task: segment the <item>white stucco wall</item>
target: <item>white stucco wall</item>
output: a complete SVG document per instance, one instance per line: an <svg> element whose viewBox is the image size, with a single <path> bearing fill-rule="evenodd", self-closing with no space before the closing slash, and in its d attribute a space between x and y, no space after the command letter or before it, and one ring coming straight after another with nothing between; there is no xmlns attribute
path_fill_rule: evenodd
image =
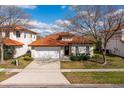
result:
<svg viewBox="0 0 124 93"><path fill-rule="evenodd" d="M20 47L16 46L15 50L16 52L14 56L15 58L23 55L29 50L31 49L31 47L27 45L29 44L36 40L36 34L31 33L22 31L20 33L20 37L16 37L16 32L10 32L10 34L9 38L13 40L15 40L24 44L23 46L18 46ZM5 32L2 32L2 36L5 37ZM26 39L24 36L26 33ZM32 34L32 38L31 36Z"/></svg>
<svg viewBox="0 0 124 93"><path fill-rule="evenodd" d="M124 43L121 42L120 39L113 39L109 40L109 41L107 45L107 49L109 49L110 50L112 54L118 55L124 57Z"/></svg>
<svg viewBox="0 0 124 93"><path fill-rule="evenodd" d="M21 32L21 33L20 37L16 37L16 36L15 32L10 32L10 37L9 38L23 43L27 45L31 43L36 40L36 34L34 34L26 32ZM24 36L26 33L26 39ZM32 38L31 36L32 34Z"/></svg>
<svg viewBox="0 0 124 93"><path fill-rule="evenodd" d="M122 29L122 38L120 39L124 40L124 29Z"/></svg>
<svg viewBox="0 0 124 93"><path fill-rule="evenodd" d="M18 46L15 48L15 52L14 57L15 58L19 57L25 54L26 54L27 51L31 49L26 45L22 45L24 46Z"/></svg>
<svg viewBox="0 0 124 93"><path fill-rule="evenodd" d="M51 58L58 59L63 57L63 48L59 47L35 47L31 50L32 56L33 58L38 59L50 59Z"/></svg>

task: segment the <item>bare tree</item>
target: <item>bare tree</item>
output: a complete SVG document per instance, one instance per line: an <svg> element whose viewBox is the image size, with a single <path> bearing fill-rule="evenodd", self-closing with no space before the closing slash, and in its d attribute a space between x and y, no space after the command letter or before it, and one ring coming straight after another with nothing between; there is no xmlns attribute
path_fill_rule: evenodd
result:
<svg viewBox="0 0 124 93"><path fill-rule="evenodd" d="M0 48L1 56L1 60L0 60L2 64L4 61L4 56L3 41L2 33L3 31L7 31L16 30L14 29L18 26L25 26L25 25L29 20L29 16L23 11L21 11L23 10L15 6L0 6Z"/></svg>
<svg viewBox="0 0 124 93"><path fill-rule="evenodd" d="M74 15L71 19L70 17L71 25L67 28L71 28L70 29L79 33L83 35L88 35L92 36L95 40L96 41L96 45L98 45L103 48L102 49L101 52L102 50L103 60L104 64L108 63L106 61L106 50L107 44L113 35L115 35L117 31L121 29L121 27L124 23L124 13L123 9L118 10L117 6L72 6L72 8L74 12Z"/></svg>

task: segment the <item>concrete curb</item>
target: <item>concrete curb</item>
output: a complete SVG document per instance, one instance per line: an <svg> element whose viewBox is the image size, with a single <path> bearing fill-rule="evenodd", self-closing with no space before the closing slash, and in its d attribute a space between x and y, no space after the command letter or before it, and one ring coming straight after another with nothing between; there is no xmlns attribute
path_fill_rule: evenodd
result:
<svg viewBox="0 0 124 93"><path fill-rule="evenodd" d="M22 84L24 85L20 84L9 84L3 85L5 84L0 84L0 88L124 88L124 84L36 84L38 85L34 84L29 84L31 85L27 84Z"/></svg>

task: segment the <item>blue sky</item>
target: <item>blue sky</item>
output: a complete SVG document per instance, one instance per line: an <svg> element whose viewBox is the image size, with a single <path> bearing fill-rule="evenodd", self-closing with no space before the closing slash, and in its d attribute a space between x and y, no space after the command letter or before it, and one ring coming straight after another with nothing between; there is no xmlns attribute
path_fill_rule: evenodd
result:
<svg viewBox="0 0 124 93"><path fill-rule="evenodd" d="M65 19L69 16L67 15L73 15L73 13L70 8L70 6L64 5L36 5L38 6L32 5L25 5L19 6L17 6L23 9L24 11L30 15L31 15L31 21L30 23L32 27L35 27L32 29L31 30L38 32L43 36L56 32L66 31L63 27L59 26L62 25L64 23L65 25L65 22L68 26L70 24L68 20ZM124 7L122 6L117 6L118 8L116 9L124 9Z"/></svg>
<svg viewBox="0 0 124 93"><path fill-rule="evenodd" d="M59 26L58 24L63 25L61 24L65 23L69 24L69 21L66 20L66 16L67 18L68 14L72 14L72 12L70 8L70 6L64 5L40 5L34 6L36 5L30 6L32 5L25 5L27 6L21 5L23 6L17 6L23 9L27 14L31 15L31 21L30 23L32 27L35 27L32 29L31 30L41 33L42 36L50 34L59 31L57 32L65 31L64 28Z"/></svg>
<svg viewBox="0 0 124 93"><path fill-rule="evenodd" d="M41 33L42 36L50 34L59 31L57 32L66 31L61 27L56 24L61 24L65 23L69 24L69 23L66 19L68 15L69 14L71 13L72 15L72 11L70 11L70 6L64 5L36 5L38 6L32 5L34 6L29 5L23 6L24 5L20 6L17 6L23 9L27 14L31 15L31 20L30 24L33 24L31 25L35 27L32 29L31 30Z"/></svg>
<svg viewBox="0 0 124 93"><path fill-rule="evenodd" d="M40 21L47 23L52 23L56 21L58 19L65 19L66 17L66 16L70 10L69 11L69 6L55 5L41 5L37 6L33 9L27 9L29 8L23 10L25 11L31 15L32 17L32 19Z"/></svg>

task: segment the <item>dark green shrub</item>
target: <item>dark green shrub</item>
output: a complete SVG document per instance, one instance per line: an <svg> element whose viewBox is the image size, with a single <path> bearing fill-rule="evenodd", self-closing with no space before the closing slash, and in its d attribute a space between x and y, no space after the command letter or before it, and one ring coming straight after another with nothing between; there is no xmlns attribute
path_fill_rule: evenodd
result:
<svg viewBox="0 0 124 93"><path fill-rule="evenodd" d="M81 60L80 56L70 56L70 60L75 61L80 61Z"/></svg>
<svg viewBox="0 0 124 93"><path fill-rule="evenodd" d="M31 57L26 55L26 56L23 57L24 60L28 61L32 61L34 59Z"/></svg>
<svg viewBox="0 0 124 93"><path fill-rule="evenodd" d="M85 61L91 58L89 57L91 56L83 54L81 55L80 56L81 60L85 60Z"/></svg>
<svg viewBox="0 0 124 93"><path fill-rule="evenodd" d="M14 52L15 51L14 47L10 46L4 46L4 58L5 60L12 59L13 58Z"/></svg>
<svg viewBox="0 0 124 93"><path fill-rule="evenodd" d="M75 55L70 56L70 60L74 61L78 61L85 60L85 61L91 58L89 57L91 56L84 54L79 54L77 55L73 56Z"/></svg>
<svg viewBox="0 0 124 93"><path fill-rule="evenodd" d="M25 55L26 56L32 57L31 56L31 52L32 51L28 50Z"/></svg>

